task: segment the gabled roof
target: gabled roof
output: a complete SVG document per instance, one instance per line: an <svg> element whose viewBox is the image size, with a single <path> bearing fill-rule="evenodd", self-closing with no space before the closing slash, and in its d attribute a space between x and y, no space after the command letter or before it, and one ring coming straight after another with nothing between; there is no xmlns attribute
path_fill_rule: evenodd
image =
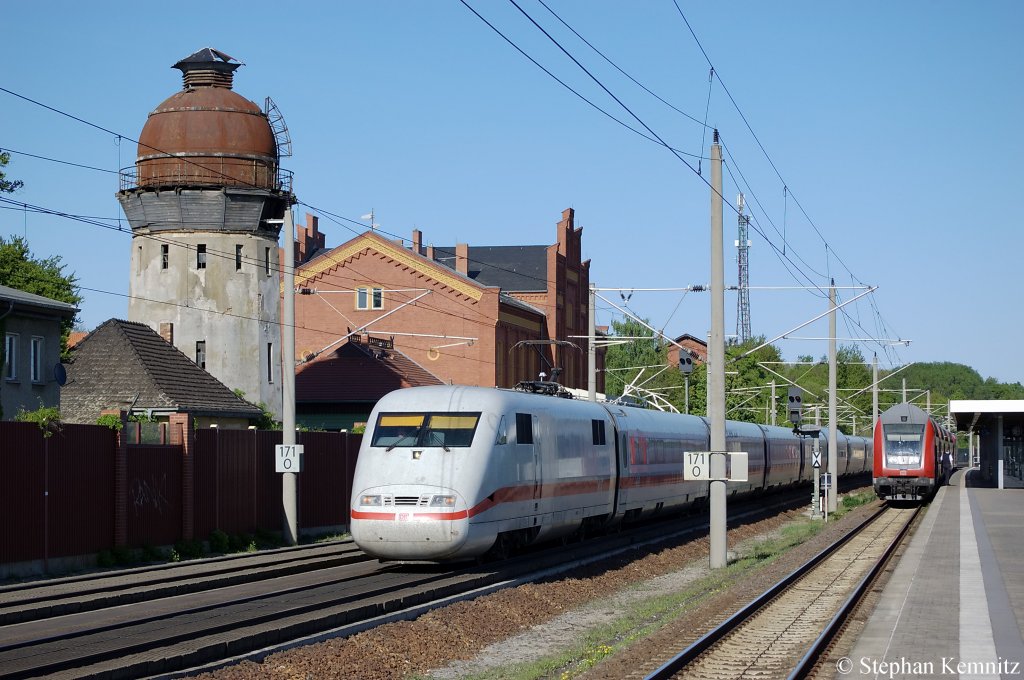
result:
<svg viewBox="0 0 1024 680"><path fill-rule="evenodd" d="M328 403L375 402L388 393L401 388L416 386L444 384L441 380L400 351L392 348L385 349L367 345L351 338L331 354L322 355L315 360L300 366L296 376L296 401L303 404Z"/></svg>
<svg viewBox="0 0 1024 680"><path fill-rule="evenodd" d="M72 317L77 313L78 309L73 305L43 296L30 293L8 286L0 285L0 301L13 302L15 306L22 306L40 308L50 311L61 316ZM8 304L1 304L0 309L0 314L6 312Z"/></svg>
<svg viewBox="0 0 1024 680"><path fill-rule="evenodd" d="M547 250L549 246L538 245L526 246L468 246L468 277L483 285L500 287L503 291L524 292L547 291ZM454 270L456 262L456 249L452 247L435 247L435 257L439 263Z"/></svg>
<svg viewBox="0 0 1024 680"><path fill-rule="evenodd" d="M312 285L318 277L337 267L343 266L345 261L358 255L369 248L403 265L425 274L442 284L466 296L478 301L483 297L483 288L488 287L443 265L385 238L373 232L365 232L334 248L324 251L300 267L296 272L296 287L302 287Z"/></svg>
<svg viewBox="0 0 1024 680"><path fill-rule="evenodd" d="M103 323L75 347L68 369L68 381L61 393L62 415L67 422L94 422L103 409L132 407L136 411L150 410L188 412L195 415L231 418L255 418L261 415L260 409L245 401L146 325L140 323L111 319Z"/></svg>

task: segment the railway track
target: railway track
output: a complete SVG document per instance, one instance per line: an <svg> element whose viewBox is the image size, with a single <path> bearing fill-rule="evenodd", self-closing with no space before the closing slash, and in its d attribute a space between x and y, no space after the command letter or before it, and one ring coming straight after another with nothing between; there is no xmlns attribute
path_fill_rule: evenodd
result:
<svg viewBox="0 0 1024 680"><path fill-rule="evenodd" d="M699 512L693 517L652 524L582 543L555 546L493 564L452 566L382 564L369 559L350 542L325 544L0 587L0 673L6 677L140 677L177 672L201 666L214 667L242 658L258 659L270 653L320 639L351 634L389 621L413 618L439 606L492 591L550 577L647 547L683 541L706 533L706 518ZM798 492L734 507L730 523L755 520L803 503L807 494Z"/></svg>
<svg viewBox="0 0 1024 680"><path fill-rule="evenodd" d="M807 676L879 571L910 529L921 508L890 508L875 513L858 528L771 588L761 596L647 676L649 680L669 678L699 678L703 680L746 678L802 678Z"/></svg>

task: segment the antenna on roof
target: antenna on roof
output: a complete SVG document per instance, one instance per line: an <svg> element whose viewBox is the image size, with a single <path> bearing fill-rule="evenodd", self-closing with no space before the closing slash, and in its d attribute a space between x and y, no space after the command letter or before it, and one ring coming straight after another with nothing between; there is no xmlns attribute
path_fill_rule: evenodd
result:
<svg viewBox="0 0 1024 680"><path fill-rule="evenodd" d="M373 209L371 209L370 213L361 216L360 219L366 220L370 220L370 224L371 232L381 226L374 221L375 214Z"/></svg>

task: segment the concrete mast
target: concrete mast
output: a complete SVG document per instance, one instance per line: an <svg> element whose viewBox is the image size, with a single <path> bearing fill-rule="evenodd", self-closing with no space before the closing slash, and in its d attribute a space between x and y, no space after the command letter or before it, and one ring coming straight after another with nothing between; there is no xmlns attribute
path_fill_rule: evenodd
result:
<svg viewBox="0 0 1024 680"><path fill-rule="evenodd" d="M711 326L708 347L707 397L711 452L724 452L726 448L725 425L725 398L724 287L723 205L722 182L722 155L717 128L711 150L711 205L710 312ZM710 568L719 568L727 565L727 532L726 483L724 479L726 471L726 463L723 455L712 455L710 463L711 480L709 493L710 517Z"/></svg>

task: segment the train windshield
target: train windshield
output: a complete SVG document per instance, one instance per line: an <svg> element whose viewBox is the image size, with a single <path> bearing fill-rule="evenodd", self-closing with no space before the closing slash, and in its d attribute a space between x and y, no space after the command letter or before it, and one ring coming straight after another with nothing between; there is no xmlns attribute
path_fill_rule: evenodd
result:
<svg viewBox="0 0 1024 680"><path fill-rule="evenodd" d="M923 447L924 431L924 425L908 424L888 424L883 426L883 431L885 438L885 454L889 465L920 465Z"/></svg>
<svg viewBox="0 0 1024 680"><path fill-rule="evenodd" d="M456 413L383 413L379 414L372 441L372 446L385 447L390 450L396 447L441 447L447 450L452 447L467 447L471 446L480 415L480 412L471 413L460 412Z"/></svg>

